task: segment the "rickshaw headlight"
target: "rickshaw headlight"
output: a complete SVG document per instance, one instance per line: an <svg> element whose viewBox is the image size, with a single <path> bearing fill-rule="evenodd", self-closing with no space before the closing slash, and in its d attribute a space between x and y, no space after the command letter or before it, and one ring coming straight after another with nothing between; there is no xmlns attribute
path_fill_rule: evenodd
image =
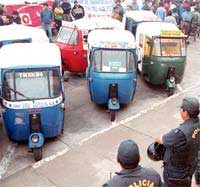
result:
<svg viewBox="0 0 200 187"><path fill-rule="evenodd" d="M31 139L33 143L37 143L39 140L39 136L35 134L33 135L32 135Z"/></svg>
<svg viewBox="0 0 200 187"><path fill-rule="evenodd" d="M63 103L61 103L60 107L63 109L65 109L65 104Z"/></svg>
<svg viewBox="0 0 200 187"><path fill-rule="evenodd" d="M171 76L169 79L169 81L172 82L170 83L175 82L175 77Z"/></svg>
<svg viewBox="0 0 200 187"><path fill-rule="evenodd" d="M116 105L117 103L117 98L112 98L112 100L111 100L113 105Z"/></svg>

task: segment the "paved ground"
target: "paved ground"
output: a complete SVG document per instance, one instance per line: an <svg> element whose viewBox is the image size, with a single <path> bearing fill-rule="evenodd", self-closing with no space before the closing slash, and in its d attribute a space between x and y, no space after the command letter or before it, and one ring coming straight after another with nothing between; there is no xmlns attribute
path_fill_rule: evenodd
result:
<svg viewBox="0 0 200 187"><path fill-rule="evenodd" d="M161 133L165 133L171 128L175 127L181 120L179 116L179 110L177 107L183 97L187 95L199 95L200 91L200 83L190 88L182 93L173 96L162 101L154 106L138 113L125 121L123 120L114 127L106 130L85 141L82 145L78 146L71 150L62 152L54 157L50 157L34 164L0 181L0 187L65 187L63 186L71 187L89 187L100 186L104 181L108 180L111 172L112 174L116 171L120 169L116 161L116 151L119 144L122 140L132 138L139 144L141 156L141 165L148 167L153 167L160 173L162 173L162 162L154 162L148 159L146 155L146 150L149 144L154 141L157 136Z"/></svg>
<svg viewBox="0 0 200 187"><path fill-rule="evenodd" d="M96 186L101 186L102 183L109 178L110 173L120 169L116 162L116 152L118 145L123 139L132 138L139 144L141 151L141 164L147 166L152 166L161 173L162 171L160 162L156 163L150 161L146 155L146 148L156 137L160 133L166 131L180 121L177 106L183 95L200 95L200 78L199 73L200 71L199 60L200 51L198 50L199 46L199 41L188 46L188 62L184 78L180 86L175 92L181 95L176 95L170 98L166 98L166 94L164 90L148 87L139 76L137 90L133 103L126 107L121 109L117 116L117 120L114 124L109 122L108 114L105 113L105 108L95 105L90 101L86 86L85 80L72 75L70 81L65 84L66 93L71 92L68 96L66 126L64 135L52 140L48 141L44 148L45 150L44 160L34 164L32 157L27 151L27 145L13 143L8 141L5 135L4 130L0 129L0 142L1 150L7 150L6 155L0 150L0 157L4 155L5 161L3 159L0 164L0 179L3 172L5 178L0 183L0 187L16 187L35 186L39 187L67 186L72 187L81 186L85 187ZM0 128L4 128L1 124ZM7 162L9 159L11 163Z"/></svg>

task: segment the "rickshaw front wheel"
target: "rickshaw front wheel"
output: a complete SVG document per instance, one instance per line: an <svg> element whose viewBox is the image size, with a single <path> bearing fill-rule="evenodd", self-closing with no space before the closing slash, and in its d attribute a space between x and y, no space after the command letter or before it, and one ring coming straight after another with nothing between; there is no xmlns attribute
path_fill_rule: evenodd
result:
<svg viewBox="0 0 200 187"><path fill-rule="evenodd" d="M110 110L110 117L112 122L115 121L115 110Z"/></svg>
<svg viewBox="0 0 200 187"><path fill-rule="evenodd" d="M173 95L174 93L174 88L168 88L168 97Z"/></svg>
<svg viewBox="0 0 200 187"><path fill-rule="evenodd" d="M40 148L34 148L33 151L35 161L38 161L42 159L42 147L38 147Z"/></svg>

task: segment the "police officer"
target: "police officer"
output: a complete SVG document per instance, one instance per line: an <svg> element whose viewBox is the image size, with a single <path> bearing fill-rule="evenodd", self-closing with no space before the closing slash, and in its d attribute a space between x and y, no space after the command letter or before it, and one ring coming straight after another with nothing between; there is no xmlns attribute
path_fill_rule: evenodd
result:
<svg viewBox="0 0 200 187"><path fill-rule="evenodd" d="M154 169L148 168L144 168L139 165L140 157L139 150L137 144L132 140L126 140L122 142L121 143L118 149L117 161L118 161L122 168L121 172L116 172L116 175L106 183L102 186L105 187L136 187L140 186L151 187L161 187L162 184L160 176Z"/></svg>
<svg viewBox="0 0 200 187"><path fill-rule="evenodd" d="M184 122L176 128L171 130L171 131L164 135L160 135L157 140L158 144L163 144L166 149L163 160L164 167L163 176L164 181L166 187L191 187L191 180L197 164L197 156L199 148L200 142L200 122L198 117L199 113L199 102L197 98L191 97L187 97L183 99L180 109L180 114Z"/></svg>

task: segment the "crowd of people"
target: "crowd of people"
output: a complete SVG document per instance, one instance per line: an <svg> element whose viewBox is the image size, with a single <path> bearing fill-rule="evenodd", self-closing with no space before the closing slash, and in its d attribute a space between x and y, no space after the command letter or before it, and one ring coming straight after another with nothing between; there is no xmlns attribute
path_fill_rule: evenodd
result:
<svg viewBox="0 0 200 187"><path fill-rule="evenodd" d="M80 5L78 1L74 0L74 3L73 8L68 0L55 0L52 7L49 7L48 3L43 3L43 8L40 14L40 19L42 28L46 31L51 42L52 38L52 24L53 20L55 22L55 26L57 31L60 29L63 20L66 21L71 21L79 19L83 17L84 17L85 13L84 7ZM11 15L6 11L6 7L2 4L0 7L0 26L12 24L20 24L22 23L21 18L17 10L14 10Z"/></svg>
<svg viewBox="0 0 200 187"><path fill-rule="evenodd" d="M153 0L144 0L141 7L139 7L139 2L138 4L137 0L132 0L128 2L130 3L124 3L124 1L118 0L115 1L116 4L113 10L113 15L112 17L117 19L121 21L126 10L141 10L139 9L146 10L150 10L154 12L160 19L161 21L170 22L175 24L180 27L184 34L188 34L189 32L190 27L191 23L195 23L196 25L200 25L200 1L184 0L186 1L178 0L159 0L161 1Z"/></svg>
<svg viewBox="0 0 200 187"><path fill-rule="evenodd" d="M12 24L13 23L17 24L21 24L21 17L19 15L18 11L16 10L13 11L11 15L7 12L5 7L4 5L0 5L0 26Z"/></svg>
<svg viewBox="0 0 200 187"><path fill-rule="evenodd" d="M124 15L126 10L140 10L138 9L146 10L150 10L154 12L162 21L169 22L173 23L179 26L186 35L189 31L189 24L192 22L200 25L200 1L184 0L144 0L141 6L139 6L138 0L114 0L115 6L114 4L113 10L112 17L121 21L122 21ZM53 20L54 21L57 32L60 28L63 20L66 21L71 21L79 19L85 17L85 11L83 6L79 4L78 0L74 0L74 4L72 8L72 6L69 0L54 0L53 7L49 7L47 3L44 3L40 18L41 20L41 24L44 29L48 34L51 41L52 37L52 31L50 29ZM18 11L14 10L11 15L8 14L4 6L0 6L0 25L6 25L14 23L21 24L21 19L19 15Z"/></svg>
<svg viewBox="0 0 200 187"><path fill-rule="evenodd" d="M56 0L58 1L54 1L54 3L52 9L50 8L49 7L47 3L44 3L43 5L44 7L42 11L41 12L40 16L42 27L47 33L47 34L51 42L52 40L52 30L51 26L53 19L55 22L56 30L59 31L59 30L62 25L62 21L68 21L70 22L74 20L81 19L83 16L84 18L85 12L83 6L80 5L77 0L74 1L74 5L73 8L68 0L64 0L60 1Z"/></svg>

